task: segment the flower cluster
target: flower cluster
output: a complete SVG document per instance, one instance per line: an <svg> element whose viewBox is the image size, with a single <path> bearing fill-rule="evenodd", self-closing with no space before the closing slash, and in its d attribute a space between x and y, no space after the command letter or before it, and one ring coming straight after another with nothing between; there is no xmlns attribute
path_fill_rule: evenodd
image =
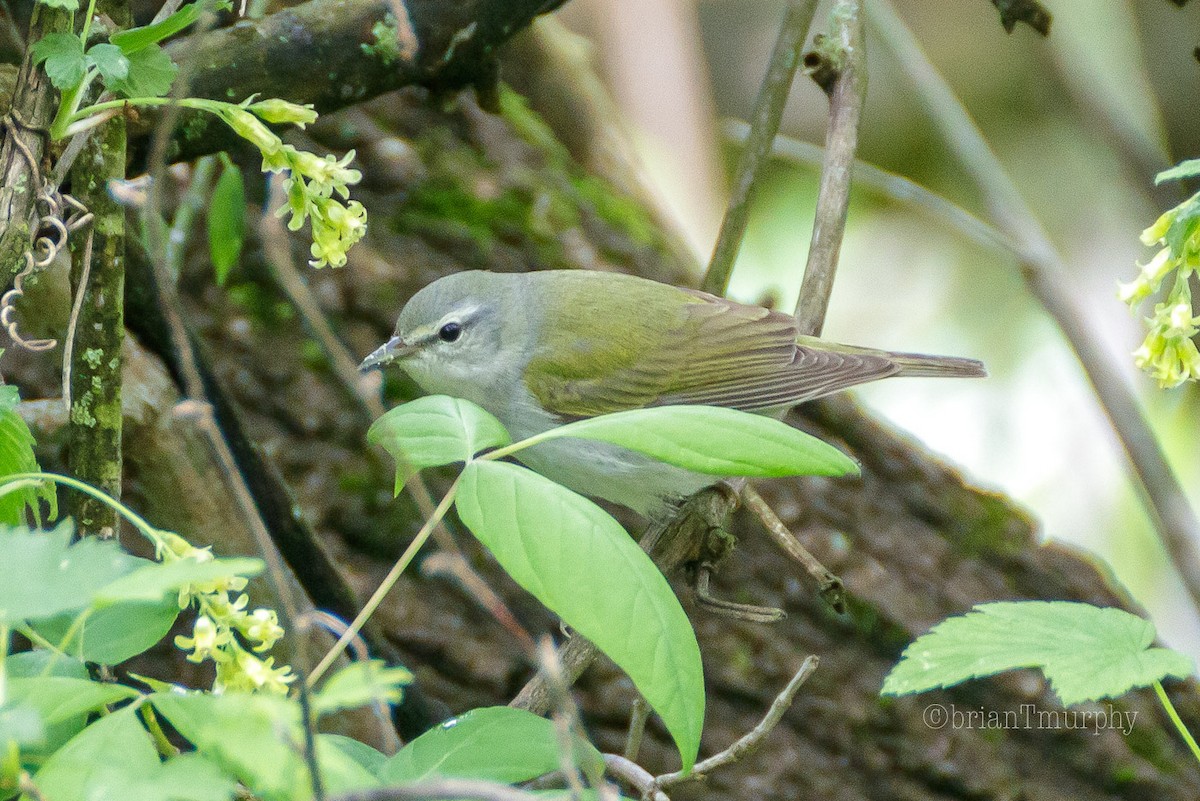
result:
<svg viewBox="0 0 1200 801"><path fill-rule="evenodd" d="M1165 213L1141 235L1144 245L1160 247L1155 256L1143 266L1135 279L1119 286L1119 298L1133 308L1159 291L1173 272L1175 277L1165 301L1155 304L1152 316L1146 319L1148 333L1142 345L1134 351L1135 364L1155 377L1163 388L1178 386L1185 381L1200 379L1200 353L1195 342L1200 317L1194 316L1189 279L1200 267L1200 193L1181 205Z"/></svg>
<svg viewBox="0 0 1200 801"><path fill-rule="evenodd" d="M367 218L365 209L359 201L349 200L349 186L361 181L362 173L348 166L355 156L354 150L339 159L331 155L321 157L286 144L263 123L292 123L302 127L317 118L311 107L273 99L254 103L247 102L240 105L220 103L216 113L239 135L256 146L263 158L262 167L264 172L289 173L285 183L288 203L277 212L282 215L290 212L289 230L298 230L306 220L310 222L313 240L311 265L318 268L327 265L338 267L345 265L347 250L365 234Z"/></svg>
<svg viewBox="0 0 1200 801"><path fill-rule="evenodd" d="M189 652L187 660L198 663L208 659L216 664L217 674L214 690L262 691L284 695L295 676L287 665L275 668L273 657L261 658L257 655L269 650L284 633L274 610L263 608L247 611L248 596L241 592L248 582L243 576L226 576L212 581L187 585L179 591L179 607L184 608L194 604L198 612L191 636L176 636L176 647ZM209 549L195 547L178 535L160 531L155 555L165 564L189 559L202 563L214 560ZM249 643L250 651L243 643Z"/></svg>

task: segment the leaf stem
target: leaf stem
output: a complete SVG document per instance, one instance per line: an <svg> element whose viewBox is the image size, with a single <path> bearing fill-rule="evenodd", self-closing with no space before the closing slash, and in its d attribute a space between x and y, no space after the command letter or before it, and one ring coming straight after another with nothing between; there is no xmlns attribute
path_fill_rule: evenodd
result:
<svg viewBox="0 0 1200 801"><path fill-rule="evenodd" d="M314 686L337 658L356 637L366 622L386 597L401 575L430 536L448 511L456 495L461 475L450 487L430 517L423 526L355 618L308 676L307 681L308 686Z"/></svg>
<svg viewBox="0 0 1200 801"><path fill-rule="evenodd" d="M87 48L87 42L93 17L95 12L96 0L89 0L88 6L83 23L80 38L85 52Z"/></svg>
<svg viewBox="0 0 1200 801"><path fill-rule="evenodd" d="M1200 747L1184 724L1166 693L1160 681L1155 680L1153 684L1156 694L1172 722L1188 746L1195 758L1200 762Z"/></svg>
<svg viewBox="0 0 1200 801"><path fill-rule="evenodd" d="M7 494L9 485L20 482L37 481L48 481L69 487L105 503L136 527L156 548L164 545L158 530L127 506L102 491L84 482L69 476L46 472L15 473L0 478L0 496Z"/></svg>

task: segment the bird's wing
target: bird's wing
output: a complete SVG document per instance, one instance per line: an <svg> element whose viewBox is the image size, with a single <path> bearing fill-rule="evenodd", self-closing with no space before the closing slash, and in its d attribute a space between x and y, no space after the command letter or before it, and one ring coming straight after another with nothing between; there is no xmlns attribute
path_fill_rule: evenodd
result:
<svg viewBox="0 0 1200 801"><path fill-rule="evenodd" d="M679 296L648 300L633 323L615 332L603 309L573 321L578 334L571 347L535 356L526 373L527 386L543 407L565 420L640 407L679 404L706 404L752 411L795 404L863 382L896 374L898 367L883 354L828 349L811 342L798 347L795 320L788 315L687 290L665 287L674 293L686 293L686 302L680 303Z"/></svg>

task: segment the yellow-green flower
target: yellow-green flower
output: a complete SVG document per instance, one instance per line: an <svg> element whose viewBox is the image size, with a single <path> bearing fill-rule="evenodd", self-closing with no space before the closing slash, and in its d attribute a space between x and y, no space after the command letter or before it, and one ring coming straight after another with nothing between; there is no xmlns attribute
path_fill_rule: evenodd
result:
<svg viewBox="0 0 1200 801"><path fill-rule="evenodd" d="M222 652L222 648L232 642L232 636L228 630L223 630L210 618L204 615L199 615L194 623L192 637L177 636L174 641L176 646L182 650L191 651L187 656L187 660L197 663L210 659L219 662L225 661L228 657Z"/></svg>

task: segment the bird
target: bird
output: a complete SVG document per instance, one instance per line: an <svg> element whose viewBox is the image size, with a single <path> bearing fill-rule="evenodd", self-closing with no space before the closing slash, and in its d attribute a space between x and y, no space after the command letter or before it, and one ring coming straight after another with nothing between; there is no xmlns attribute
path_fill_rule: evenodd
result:
<svg viewBox="0 0 1200 801"><path fill-rule="evenodd" d="M629 409L680 404L712 405L779 417L795 405L867 382L895 376L985 377L984 364L974 359L892 352L839 344L800 334L794 317L781 312L627 274L584 270L550 270L521 273L466 271L449 274L420 289L401 309L392 337L362 361L361 371L396 364L427 394L443 394L473 402L498 419L516 441L572 421ZM616 445L575 438L546 440L514 454L524 465L573 491L624 506L653 521L667 518L680 501L720 479L657 461Z"/></svg>

